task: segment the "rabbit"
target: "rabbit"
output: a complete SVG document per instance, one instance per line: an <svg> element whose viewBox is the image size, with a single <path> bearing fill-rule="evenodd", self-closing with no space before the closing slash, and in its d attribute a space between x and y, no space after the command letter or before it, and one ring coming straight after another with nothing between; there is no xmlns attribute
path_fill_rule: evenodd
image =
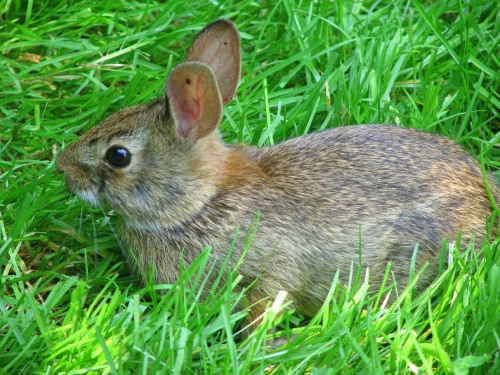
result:
<svg viewBox="0 0 500 375"><path fill-rule="evenodd" d="M443 241L454 242L461 232L461 243L466 244L474 237L476 243L493 238L497 233L494 225L489 238L485 227L495 211L492 196L499 202L500 190L489 173L486 186L480 163L449 138L423 131L394 125L375 124L346 126L312 133L263 148L224 144L217 129L222 117L223 106L234 98L240 76L240 41L237 27L229 20L219 19L209 24L195 37L183 63L172 68L166 82L165 95L151 103L120 110L87 132L61 152L57 159L58 168L65 173L68 187L90 205L107 205L120 213L120 239L133 252L140 274L153 270L155 283L174 283L178 278L180 257L189 265L207 245L212 247L211 260L216 265L212 274L217 275L234 239L235 231L241 228L229 258L229 267L235 267L245 249L245 232L252 227L256 213L260 213L256 234L238 270L242 277L239 287L248 287L246 298L250 308L247 320L254 329L269 300L285 289L294 309L307 316L313 316L325 299L337 272L341 283L348 283L351 264L361 268L370 270L370 284L373 289L381 286L387 265L391 262L391 279L399 290L407 286L415 245L418 249L415 262L416 271L427 265L416 286L419 291L428 286L437 275Z"/></svg>

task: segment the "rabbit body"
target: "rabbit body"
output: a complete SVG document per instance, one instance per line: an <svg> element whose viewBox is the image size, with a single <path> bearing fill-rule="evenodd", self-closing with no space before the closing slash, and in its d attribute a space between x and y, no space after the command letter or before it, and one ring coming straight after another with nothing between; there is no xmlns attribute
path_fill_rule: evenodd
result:
<svg viewBox="0 0 500 375"><path fill-rule="evenodd" d="M357 266L360 249L363 268L370 267L370 283L376 287L381 285L388 262L392 264L391 270L400 289L407 285L414 248L418 244L416 270L429 263L417 286L424 287L436 276L443 239L455 241L459 232L463 233L461 241L467 245L472 232L480 243L485 237L486 218L492 214L492 207L486 191L479 163L454 142L444 137L417 130L386 125L362 125L332 129L303 136L266 148L237 147L224 145L217 134L199 141L199 159L193 164L207 166L194 180L199 180L207 194L202 197L197 190L183 189L184 183L168 188L166 194L159 190L158 206L168 196L173 207L165 212L178 211L186 215L178 221L162 219L150 222L124 220L122 228L123 240L131 247L146 271L151 264L155 270L155 282L172 284L178 277L179 257L183 254L185 262L190 263L204 246L212 245L214 262L220 264L225 257L239 225L240 232L228 266L234 267L245 247L245 234L252 224L255 213L261 212L256 235L238 271L244 277L240 286L247 286L259 277L247 297L252 303L286 290L297 309L306 315L313 315L326 296L336 272L340 270L340 282L347 284L352 261ZM179 181L186 175L174 176L171 169L159 180ZM145 179L140 185L146 190L155 191ZM180 202L201 202L196 210L188 211L193 205ZM151 209L150 203L143 203L145 209ZM144 211L144 216L148 221L151 214ZM490 185L497 197L497 187ZM162 166L165 159L154 163Z"/></svg>
<svg viewBox="0 0 500 375"><path fill-rule="evenodd" d="M370 269L370 284L380 287L388 262L399 288L407 285L414 248L417 243L416 270L429 263L418 284L419 288L425 287L436 277L443 240L454 241L460 233L466 245L473 234L478 243L486 238L486 223L493 210L484 182L480 164L456 143L444 137L413 129L389 125L361 125L336 128L299 137L270 147L258 148L223 143L217 129L223 104L230 100L236 88L234 82L217 84L229 58L234 59L239 76L239 40L233 24L222 20L209 25L195 40L185 63L173 69L167 83L166 96L146 105L121 110L87 132L60 154L57 166L66 173L68 186L88 203L109 205L118 211L121 217L120 231L123 241L133 252L142 272L154 268L155 283L174 283L178 278L180 256L188 264L196 258L204 247L211 245L215 276L228 252L238 226L240 230L229 263L230 268L235 266L245 248L245 233L251 226L256 213L261 212L255 237L238 271L243 276L240 286L248 286L258 278L247 294L248 304L256 303L250 312L250 322L262 313L266 303L257 303L263 299L275 297L280 290L286 290L296 309L306 315L313 315L326 297L337 270L342 283L348 283L351 264L358 266L360 251L362 267ZM211 37L211 33L228 35L229 52L218 60L219 46L213 47L203 63L196 42ZM117 167L109 149L123 147L131 156L129 164ZM500 197L500 192L489 175L489 187L494 197ZM209 115L199 114L199 107Z"/></svg>

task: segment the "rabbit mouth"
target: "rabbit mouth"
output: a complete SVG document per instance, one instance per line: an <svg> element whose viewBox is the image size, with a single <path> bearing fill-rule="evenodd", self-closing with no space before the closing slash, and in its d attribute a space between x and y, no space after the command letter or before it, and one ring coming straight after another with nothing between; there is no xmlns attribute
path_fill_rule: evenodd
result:
<svg viewBox="0 0 500 375"><path fill-rule="evenodd" d="M96 191L92 190L76 190L73 192L77 195L85 202L89 205L94 206L100 206L100 201Z"/></svg>

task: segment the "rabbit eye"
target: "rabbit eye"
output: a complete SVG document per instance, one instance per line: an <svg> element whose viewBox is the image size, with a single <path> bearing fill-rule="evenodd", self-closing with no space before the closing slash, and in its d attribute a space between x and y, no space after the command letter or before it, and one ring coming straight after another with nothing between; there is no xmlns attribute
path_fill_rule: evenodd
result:
<svg viewBox="0 0 500 375"><path fill-rule="evenodd" d="M130 163L131 159L131 155L129 151L125 148L120 146L115 146L108 149L106 153L106 161L110 163L112 166L120 168L126 166Z"/></svg>

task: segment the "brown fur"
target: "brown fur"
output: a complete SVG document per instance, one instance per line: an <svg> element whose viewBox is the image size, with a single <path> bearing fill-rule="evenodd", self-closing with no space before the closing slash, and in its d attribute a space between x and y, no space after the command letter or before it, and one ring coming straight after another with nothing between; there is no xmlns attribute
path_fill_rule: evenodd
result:
<svg viewBox="0 0 500 375"><path fill-rule="evenodd" d="M250 313L249 322L258 317L266 307L260 300L275 297L280 290L286 290L296 309L307 315L314 314L325 298L335 274L339 270L341 283L347 283L352 261L356 267L361 247L363 269L370 268L370 283L375 287L380 286L388 261L392 264L394 279L400 289L407 284L414 247L419 244L415 268L430 264L417 286L422 289L435 277L443 240L455 241L460 231L465 244L474 234L476 243L486 238L485 225L493 210L486 191L479 163L454 142L444 137L417 130L387 125L361 125L332 129L296 138L271 147L259 149L246 146L228 146L221 141L212 111L204 118L205 106L201 104L202 115L191 120L184 112L199 95L183 88L182 81L174 81L171 91L167 85L166 97L149 104L122 110L103 121L62 152L57 161L59 168L65 172L69 187L89 203L108 204L122 214L121 236L138 260L138 268L146 272L152 266L156 283L174 283L179 276L178 264L181 255L188 264L193 261L204 247L211 246L216 275L228 251L237 227L241 228L228 266L235 267L245 247L245 233L250 227L255 214L260 211L260 220L256 236L239 270L244 288L259 278L248 293L248 302L256 304ZM132 163L124 168L115 168L105 160L106 150L113 145L125 146L132 154ZM182 66L189 74L200 74L212 86L203 101L217 104L217 83L211 83L213 74L209 65L189 63L196 67ZM210 25L201 34L205 38L222 31L234 40L235 27L226 21L217 21L213 30ZM216 61L238 61L231 69L239 69L239 56L234 56L235 46L227 50L231 56ZM224 83L226 97L232 97L234 82ZM489 175L489 187L498 200L500 192ZM207 135L199 137L197 125L210 130ZM172 98L183 105L172 106Z"/></svg>

